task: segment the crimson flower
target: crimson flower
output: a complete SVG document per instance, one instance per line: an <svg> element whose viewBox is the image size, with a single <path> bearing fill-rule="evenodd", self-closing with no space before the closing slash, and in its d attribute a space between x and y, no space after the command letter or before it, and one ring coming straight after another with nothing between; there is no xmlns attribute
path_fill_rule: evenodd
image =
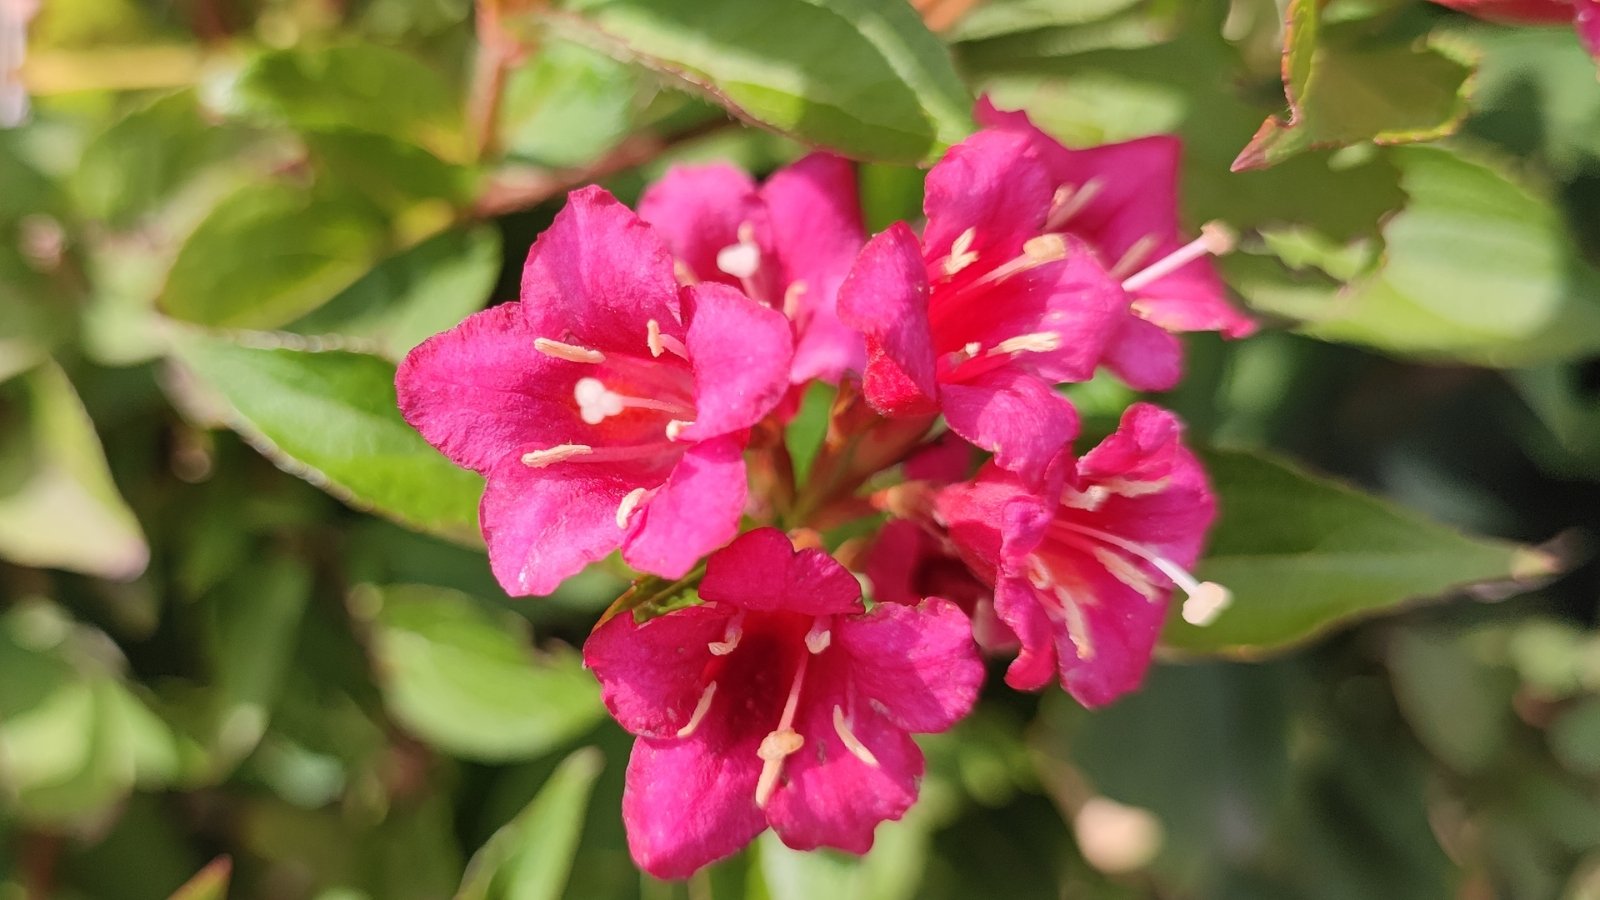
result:
<svg viewBox="0 0 1600 900"><path fill-rule="evenodd" d="M743 289L751 297L786 314L794 327L795 347L791 380L795 385L816 378L836 383L845 371L861 371L866 355L861 336L840 322L835 309L838 289L865 240L854 170L844 158L816 152L774 173L759 188L747 173L727 164L675 167L642 194L638 215L661 233L680 264L679 275L685 281L720 282Z"/></svg>
<svg viewBox="0 0 1600 900"><path fill-rule="evenodd" d="M449 459L488 476L479 515L495 577L513 595L549 593L565 578L620 547L630 566L666 577L682 577L707 553L735 537L748 490L742 452L749 428L775 407L786 390L792 349L789 325L781 315L718 283L679 287L667 247L654 231L602 189L578 190L531 250L523 273L521 301L490 308L414 348L399 367L395 384L405 419Z"/></svg>
<svg viewBox="0 0 1600 900"><path fill-rule="evenodd" d="M785 844L800 850L829 845L860 854L870 849L877 822L899 818L915 800L924 760L910 734L944 731L971 709L983 676L965 616L951 602L929 598L916 607L882 603L866 613L855 576L819 549L796 551L782 532L767 527L746 533L710 558L699 593L704 602L640 623L624 613L600 625L584 645L585 663L597 675L606 707L624 728L638 736L628 767L622 808L632 854L641 867L658 877L679 878L738 850L770 825Z"/></svg>
<svg viewBox="0 0 1600 900"><path fill-rule="evenodd" d="M1087 707L1106 704L1137 687L1146 672L1174 585L1189 594L1182 614L1197 625L1210 621L1228 601L1227 592L1215 583L1199 583L1185 570L1194 564L1215 511L1215 500L1199 462L1180 442L1180 423L1168 412L1141 402L1127 409L1117 431L1067 469L1052 475L1060 487L1041 497L1005 471L991 465L972 482L943 489L935 504L954 544L973 570L994 588L995 613L1019 638L1023 649L1006 673L1007 684L1022 690L1038 689L1057 676L1064 688Z"/></svg>
<svg viewBox="0 0 1600 900"><path fill-rule="evenodd" d="M1167 390L1176 384L1181 374L1181 347L1171 332L1217 331L1232 339L1253 334L1255 323L1235 310L1207 256L1229 249L1230 238L1212 225L1194 242L1183 238L1177 209L1182 142L1173 135L1159 135L1083 149L1069 149L1034 126L1023 111L999 111L984 97L975 108L979 124L1024 136L1043 164L1055 189L1050 226L1087 242L1110 273L1131 296L1131 308L1108 347L1105 364L1129 384L1143 390Z"/></svg>

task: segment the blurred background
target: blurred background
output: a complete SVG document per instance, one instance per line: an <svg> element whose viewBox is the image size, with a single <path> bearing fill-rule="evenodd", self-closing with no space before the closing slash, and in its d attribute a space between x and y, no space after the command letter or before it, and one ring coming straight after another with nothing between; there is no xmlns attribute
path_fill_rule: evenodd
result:
<svg viewBox="0 0 1600 900"><path fill-rule="evenodd" d="M1600 81L1570 28L1488 25L1418 0L1082 0L900 3L896 0L586 0L555 6L519 0L0 0L0 898L597 898L1502 898L1600 898L1600 568L1591 562L1600 512ZM1190 377L1169 396L1214 464L1225 507L1207 572L1236 588L1242 611L1209 635L1175 626L1145 691L1090 715L1058 691L1018 696L992 677L979 711L950 734L930 737L923 801L863 859L788 851L772 838L682 885L650 881L629 862L618 809L629 739L605 715L575 649L629 576L601 565L547 599L506 599L475 542L477 481L422 446L393 412L392 365L413 344L487 304L515 298L522 257L572 187L598 180L628 201L672 162L729 159L762 174L818 143L858 157L870 227L918 215L922 171L980 91L1078 146L1173 130L1186 137L1185 218L1226 220L1245 235L1224 275L1268 327L1243 343L1188 337ZM1285 114L1284 70L1298 109L1263 167L1229 170L1267 118ZM1133 394L1101 380L1072 389L1092 430L1107 430ZM663 68L722 92L753 128ZM1284 16L1307 44L1284 66Z"/></svg>

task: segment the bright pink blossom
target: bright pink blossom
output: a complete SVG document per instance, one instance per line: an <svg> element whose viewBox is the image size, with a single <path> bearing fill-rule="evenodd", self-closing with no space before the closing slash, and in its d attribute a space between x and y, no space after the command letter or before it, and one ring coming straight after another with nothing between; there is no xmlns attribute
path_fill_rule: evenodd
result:
<svg viewBox="0 0 1600 900"><path fill-rule="evenodd" d="M1584 45L1591 55L1600 58L1600 0L1434 0L1434 2L1490 21L1517 23L1539 24L1572 21Z"/></svg>
<svg viewBox="0 0 1600 900"><path fill-rule="evenodd" d="M720 284L678 287L669 250L654 231L599 187L579 190L531 249L523 274L521 301L488 309L414 348L399 368L396 384L401 411L426 439L454 461L488 476L480 516L494 574L509 594L548 594L565 578L619 548L631 566L663 576L678 577L736 534L747 491L742 452L749 428L774 408L786 389L791 353L790 327L781 315Z"/></svg>
<svg viewBox="0 0 1600 900"><path fill-rule="evenodd" d="M1142 402L1128 408L1117 431L1065 471L1055 473L1061 487L1042 498L1004 470L989 466L974 482L944 489L936 506L958 550L979 576L994 587L996 613L1018 636L1023 649L1006 674L1007 683L1021 690L1038 689L1057 676L1064 688L1086 706L1101 706L1136 688L1144 676L1175 585L1189 593L1184 617L1200 624L1216 614L1228 597L1219 585L1197 582L1186 570L1194 564L1215 511L1215 501L1200 464L1180 442L1180 425L1170 413Z"/></svg>
<svg viewBox="0 0 1600 900"><path fill-rule="evenodd" d="M817 152L775 172L759 187L745 172L726 164L675 167L642 194L638 214L661 232L681 265L680 274L687 279L723 283L743 289L749 296L784 312L792 321L796 338L791 382L798 384L816 378L836 383L845 371L860 372L866 354L861 336L840 322L835 309L838 289L865 240L854 169L845 159Z"/></svg>
<svg viewBox="0 0 1600 900"><path fill-rule="evenodd" d="M869 356L862 387L872 406L890 417L943 413L952 431L993 454L1000 465L1035 480L1078 430L1075 410L1051 385L1090 378L1126 313L1130 299L1081 240L1051 230L1054 184L1028 137L995 130L980 132L949 151L927 175L924 208L928 220L921 239L902 222L871 238L839 292L840 317L865 334Z"/></svg>
<svg viewBox="0 0 1600 900"><path fill-rule="evenodd" d="M951 602L930 598L916 607L884 603L865 613L856 578L821 550L795 550L783 533L769 527L747 533L711 558L699 592L703 603L639 623L622 614L599 626L584 646L585 661L600 680L606 705L621 726L638 736L627 772L623 812L633 856L640 866L658 877L679 878L736 851L769 826L792 848L829 846L859 853L869 850L877 823L900 817L915 800L924 760L910 734L942 731L969 712L983 677L965 616Z"/></svg>
<svg viewBox="0 0 1600 900"><path fill-rule="evenodd" d="M894 519L884 524L865 556L863 571L872 586L874 600L880 603L917 604L925 597L936 596L955 602L970 617L975 642L986 652L998 654L1017 650L1018 644L1015 634L995 615L992 586L976 577L948 541L910 520Z"/></svg>
<svg viewBox="0 0 1600 900"><path fill-rule="evenodd" d="M1182 143L1173 135L1160 135L1082 149L1069 149L1033 125L1024 112L997 110L986 98L979 101L975 114L980 124L1026 137L1047 170L1056 194L1050 227L1085 241L1132 297L1131 311L1107 351L1106 365L1131 385L1148 391L1173 388L1181 373L1181 347L1171 332L1217 331L1232 339L1253 333L1256 324L1234 309L1207 255L1227 249L1227 235L1214 230L1191 242L1182 235L1177 207Z"/></svg>

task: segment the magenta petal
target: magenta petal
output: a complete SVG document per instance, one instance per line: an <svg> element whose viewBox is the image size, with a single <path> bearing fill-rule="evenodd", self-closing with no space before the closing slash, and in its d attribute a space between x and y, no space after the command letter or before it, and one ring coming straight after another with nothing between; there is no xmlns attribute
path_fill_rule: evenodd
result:
<svg viewBox="0 0 1600 900"><path fill-rule="evenodd" d="M510 596L549 594L566 578L616 549L624 536L615 521L618 503L637 484L612 467L593 464L560 464L539 470L522 464L519 452L506 455L490 472L479 514L494 576Z"/></svg>
<svg viewBox="0 0 1600 900"><path fill-rule="evenodd" d="M736 536L748 489L740 439L722 437L692 445L684 454L665 483L633 515L623 547L623 557L633 568L668 578L681 578L704 557ZM614 520L617 508L614 503L610 510Z"/></svg>
<svg viewBox="0 0 1600 900"><path fill-rule="evenodd" d="M870 614L844 619L838 624L836 638L841 649L851 657L850 670L859 690L876 704L893 725L915 733L942 732L971 711L985 674L974 644L970 620L954 603L932 597L916 607L888 603L876 606Z"/></svg>
<svg viewBox="0 0 1600 900"><path fill-rule="evenodd" d="M910 736L874 710L865 696L852 688L845 672L825 669L807 680L817 691L803 700L795 726L806 742L785 761L782 780L766 806L766 815L778 837L788 846L804 851L825 845L860 854L871 849L874 829L880 821L898 819L915 802L924 765L922 754ZM846 745L834 723L835 707L855 740L872 756L873 763L865 762ZM814 658L823 666L839 664L825 655Z"/></svg>
<svg viewBox="0 0 1600 900"><path fill-rule="evenodd" d="M697 441L751 427L779 404L789 387L789 373L793 350L790 325L783 315L724 285L705 283L684 288L691 316L686 343L694 374L697 414L695 423L681 432L682 438Z"/></svg>
<svg viewBox="0 0 1600 900"><path fill-rule="evenodd" d="M935 374L935 357L928 316L928 283L918 238L904 222L896 223L869 241L839 292L838 311L842 320L866 335L867 362L863 380L863 391L873 407L889 415L926 414L937 410L938 387Z"/></svg>
<svg viewBox="0 0 1600 900"><path fill-rule="evenodd" d="M1181 378L1183 349L1179 339L1161 327L1136 315L1128 314L1109 344L1104 362L1109 369L1130 386L1140 391L1165 391L1175 387Z"/></svg>
<svg viewBox="0 0 1600 900"><path fill-rule="evenodd" d="M749 531L710 558L700 589L701 598L750 610L783 611L814 615L861 612L860 585L852 574L825 552L813 549L795 550L788 537L776 529L768 527Z"/></svg>
<svg viewBox="0 0 1600 900"><path fill-rule="evenodd" d="M641 194L638 206L640 218L652 225L663 236L672 252L700 281L717 281L737 286L738 280L718 269L717 256L720 251L739 242L738 231L740 225L747 222L757 229L765 230L764 214L755 183L745 172L725 163L699 166L675 166Z"/></svg>
<svg viewBox="0 0 1600 900"><path fill-rule="evenodd" d="M429 338L410 352L400 365L396 377L397 402L404 418L434 446L456 463L485 474L507 454L528 444L549 445L559 443L578 426L570 394L571 378L562 378L562 371L575 365L533 351L534 334L526 324L518 304L503 304L473 315L450 330Z"/></svg>
<svg viewBox="0 0 1600 900"><path fill-rule="evenodd" d="M522 275L522 309L534 334L595 349L640 353L645 341L647 320L655 319L666 333L679 337L678 288L670 253L658 234L602 188L592 186L572 193L566 206L532 246Z"/></svg>
<svg viewBox="0 0 1600 900"><path fill-rule="evenodd" d="M997 584L994 602L996 616L1016 635L1020 645L1019 654L1008 667L1005 677L1006 684L1017 690L1032 691L1041 689L1057 678L1057 630L1033 589L1024 578L1006 577Z"/></svg>
<svg viewBox="0 0 1600 900"><path fill-rule="evenodd" d="M709 683L705 680L706 663L712 659L709 644L723 639L730 611L708 606L693 606L637 624L629 613L618 614L596 628L583 645L584 666L593 671L602 688L602 698L609 712L628 732L645 737L672 738L691 721Z"/></svg>
<svg viewBox="0 0 1600 900"><path fill-rule="evenodd" d="M1027 137L998 130L978 132L950 150L928 173L925 184L924 210L928 221L923 235L926 258L938 262L950 253L953 242L968 229L974 231L970 251L993 265L1018 255L1024 242L1042 232L1055 188Z"/></svg>
<svg viewBox="0 0 1600 900"><path fill-rule="evenodd" d="M1051 462L1059 456L1078 431L1078 417L1070 402L1037 377L1008 368L991 371L962 384L947 383L943 387L943 409L951 429L975 445L994 453L997 464L1031 481L1041 480Z"/></svg>
<svg viewBox="0 0 1600 900"><path fill-rule="evenodd" d="M1056 649L1062 687L1086 707L1103 706L1136 689L1149 668L1154 646L1166 616L1167 600L1152 601L1113 577L1104 568L1086 563L1080 571L1084 581L1084 600L1077 605L1084 629L1083 646L1078 645L1063 624L1057 624Z"/></svg>
<svg viewBox="0 0 1600 900"><path fill-rule="evenodd" d="M1576 8L1574 23L1581 40L1591 55L1600 60L1600 0L1574 0Z"/></svg>
<svg viewBox="0 0 1600 900"><path fill-rule="evenodd" d="M762 762L757 754L762 733L740 731L733 715L707 715L690 738L661 740L638 738L628 765L622 808L631 853L638 866L658 878L684 879L698 869L741 849L768 826L766 818L753 800Z"/></svg>

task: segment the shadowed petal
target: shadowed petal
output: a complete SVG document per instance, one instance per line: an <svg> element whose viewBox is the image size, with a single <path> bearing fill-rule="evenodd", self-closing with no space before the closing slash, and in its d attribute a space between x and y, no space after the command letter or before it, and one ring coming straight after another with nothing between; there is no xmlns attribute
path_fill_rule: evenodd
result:
<svg viewBox="0 0 1600 900"><path fill-rule="evenodd" d="M952 430L975 445L994 453L996 463L1032 482L1042 479L1050 463L1057 458L1078 431L1078 417L1070 402L1037 377L1010 369L998 369L961 384L946 383L943 387L943 405L946 418Z"/></svg>
<svg viewBox="0 0 1600 900"><path fill-rule="evenodd" d="M894 726L916 733L943 732L971 710L985 674L973 641L971 623L954 603L933 597L915 607L889 603L879 605L869 614L839 621L836 636L840 648L851 657L851 675L866 698L876 701L880 710Z"/></svg>
<svg viewBox="0 0 1600 900"><path fill-rule="evenodd" d="M789 373L793 350L790 324L781 313L757 303L732 288L716 284L699 284L684 289L691 314L687 344L694 374L697 415L695 423L681 432L684 439L699 440L749 428L778 406L789 386Z"/></svg>
<svg viewBox="0 0 1600 900"><path fill-rule="evenodd" d="M639 485L635 477L615 467L598 464L570 463L537 469L526 466L515 451L505 457L490 471L480 510L480 521L487 542L492 572L510 596L549 594L566 578L616 549L624 536L615 521L617 506L628 492Z"/></svg>
<svg viewBox="0 0 1600 900"><path fill-rule="evenodd" d="M717 267L717 256L722 250L739 242L739 225L749 222L760 237L765 237L766 221L755 183L748 174L731 165L719 163L699 166L673 166L641 195L638 205L640 218L654 226L666 241L673 255L684 262L700 281L714 281L736 286L740 281ZM757 244L770 253L770 241L758 239Z"/></svg>
<svg viewBox="0 0 1600 900"><path fill-rule="evenodd" d="M622 556L632 567L668 578L681 578L704 557L736 536L748 489L741 441L728 436L694 444L684 453L664 485L632 516ZM614 521L618 506L614 503L609 509Z"/></svg>
<svg viewBox="0 0 1600 900"><path fill-rule="evenodd" d="M919 242L905 223L896 223L869 241L839 292L840 319L865 334L868 359L863 381L864 393L873 407L888 415L927 414L938 410L934 352L928 317L928 285Z"/></svg>
<svg viewBox="0 0 1600 900"><path fill-rule="evenodd" d="M584 641L584 666L594 672L601 685L603 701L611 714L630 734L669 739L690 723L706 691L706 663L713 659L708 644L722 640L731 611L709 606L692 606L636 625L631 614L619 614L602 624Z"/></svg>

